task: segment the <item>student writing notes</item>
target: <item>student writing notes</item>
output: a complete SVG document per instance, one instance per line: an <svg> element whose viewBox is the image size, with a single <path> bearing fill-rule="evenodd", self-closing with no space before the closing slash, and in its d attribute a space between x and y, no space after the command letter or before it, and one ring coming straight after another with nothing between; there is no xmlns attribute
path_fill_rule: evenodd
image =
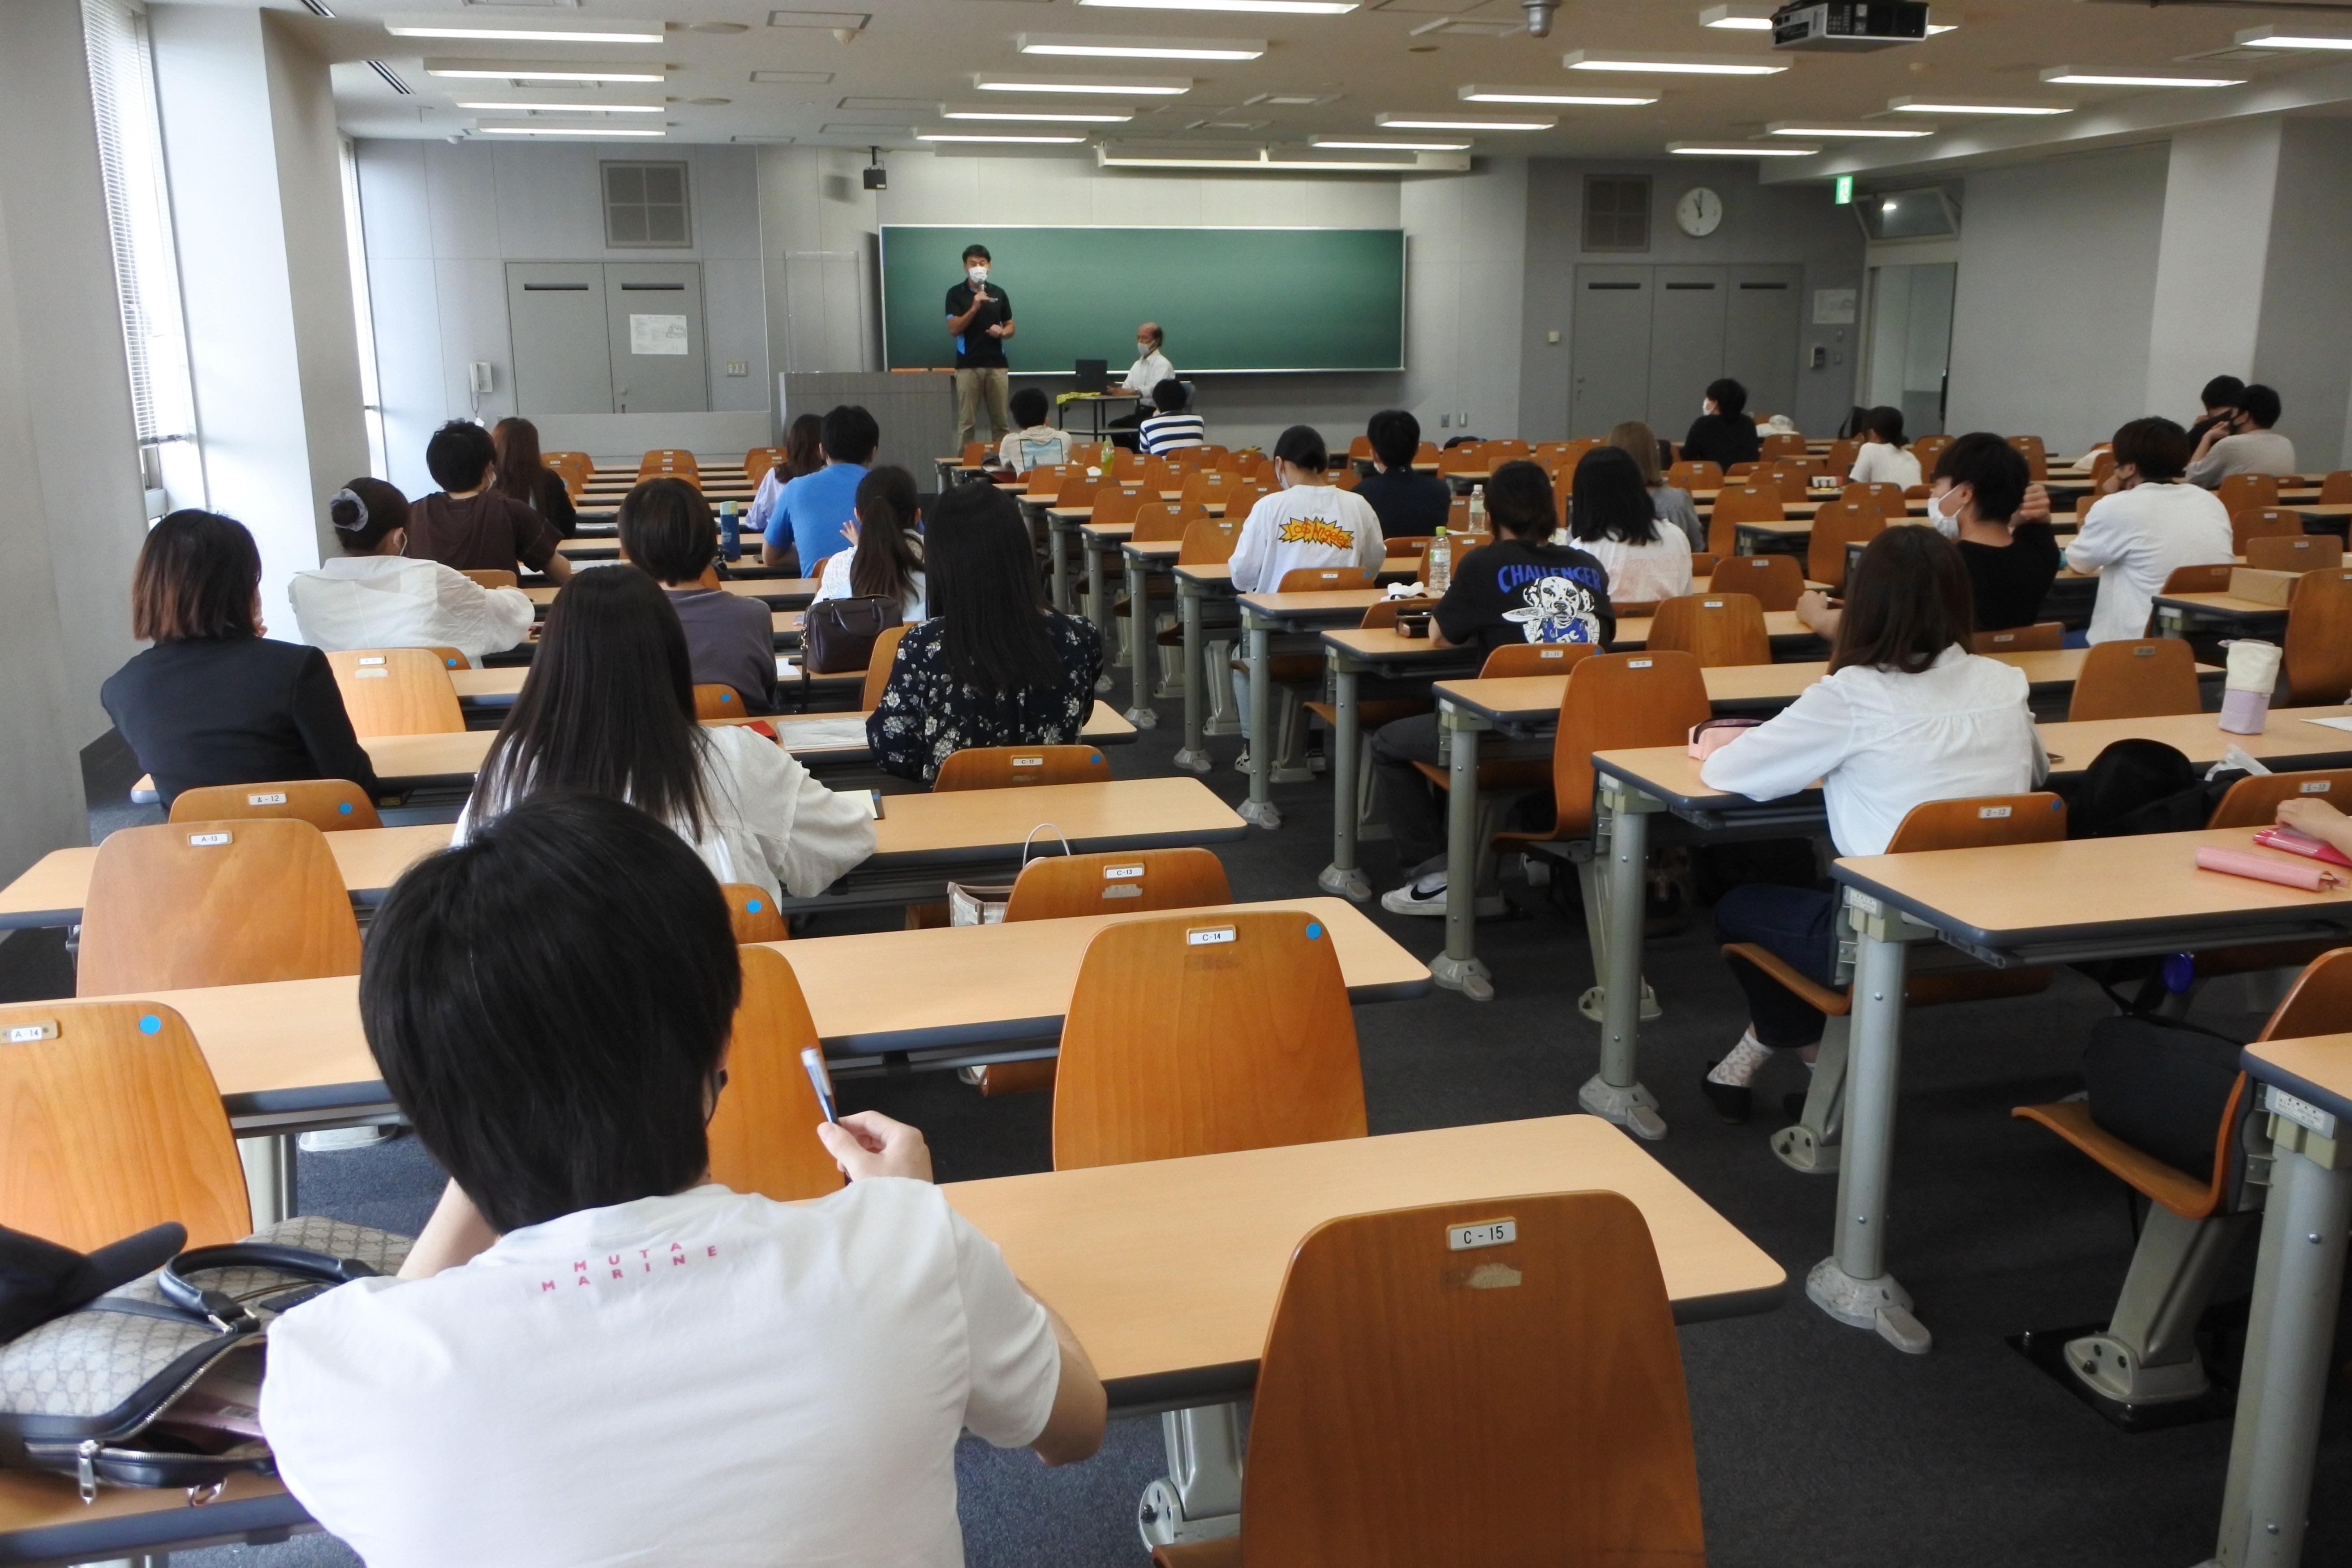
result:
<svg viewBox="0 0 2352 1568"><path fill-rule="evenodd" d="M1700 769L1706 784L1760 800L1781 799L1820 782L1834 847L1842 857L1881 854L1909 809L1926 801L2024 792L2037 786L2047 769L2028 707L2028 681L2022 670L1966 651L1974 612L1968 578L1955 546L1930 529L1895 526L1871 541L1852 576L1828 673L1778 715L1711 753ZM1836 957L1836 895L1828 889L1747 884L1726 892L1715 910L1721 942L1759 943L1802 973L1826 983ZM1750 1023L1732 1049L1710 1068L1702 1087L1727 1121L1744 1121L1749 1112L1752 1075L1774 1049L1813 1050L1823 1028L1823 1016L1749 964L1732 965L1748 998Z"/></svg>
<svg viewBox="0 0 2352 1568"><path fill-rule="evenodd" d="M259 600L260 559L253 540L243 525L216 513L184 509L167 515L147 534L132 584L132 635L152 643L108 679L100 690L100 702L154 783L166 806L184 789L207 785L317 778L350 780L373 795L377 784L367 754L358 742L326 658L316 647L268 640Z"/></svg>
<svg viewBox="0 0 2352 1568"><path fill-rule="evenodd" d="M693 683L731 686L751 713L772 713L776 708L776 665L772 621L766 603L704 584L703 578L716 559L719 542L716 524L699 490L681 479L659 478L640 482L623 499L615 518L620 549L630 562L662 584L685 635Z"/></svg>
<svg viewBox="0 0 2352 1568"><path fill-rule="evenodd" d="M460 570L536 571L561 584L571 576L571 563L556 550L559 536L554 527L530 506L496 489L495 446L490 433L470 421L452 420L439 428L426 444L427 468L443 489L413 503L407 529L406 553Z"/></svg>
<svg viewBox="0 0 2352 1568"><path fill-rule="evenodd" d="M530 673L483 765L455 834L459 842L541 790L580 789L631 803L668 826L695 848L718 881L753 883L774 894L812 897L874 851L874 822L862 798L828 790L780 746L745 726L695 723L689 657L677 615L653 579L635 570L602 569L586 573L557 596Z"/></svg>
<svg viewBox="0 0 2352 1568"><path fill-rule="evenodd" d="M1377 515L1363 498L1327 482L1328 452L1319 433L1306 426L1294 426L1283 431L1274 449L1274 468L1280 489L1257 500L1239 532L1230 564L1234 587L1241 593L1275 591L1286 572L1302 567L1342 566L1378 571L1385 557L1384 539Z"/></svg>
<svg viewBox="0 0 2352 1568"><path fill-rule="evenodd" d="M2083 516L2079 531L2065 551L2066 563L2078 572L2100 577L2087 640L2093 644L2143 637L2155 595L2179 566L2228 562L2232 556L2231 527L2227 511L2216 496L2183 479L2189 450L2186 432L2171 420L2152 416L2129 422L2116 431L2113 443L2116 491L2099 498Z"/></svg>
<svg viewBox="0 0 2352 1568"><path fill-rule="evenodd" d="M519 588L485 589L452 567L404 556L410 507L398 489L372 478L356 478L331 499L327 510L343 554L293 577L288 589L302 641L330 651L373 647L454 647L473 661L521 644L536 615L532 604Z"/></svg>
<svg viewBox="0 0 2352 1568"><path fill-rule="evenodd" d="M1105 1394L1082 1346L935 1188L920 1133L870 1111L768 1134L823 1140L851 1181L815 1202L787 1204L711 1183L705 1125L728 1090L730 1037L743 982L725 905L705 868L662 826L605 797L554 792L517 809L470 843L423 861L394 886L372 932L360 983L362 1022L385 1085L451 1184L397 1279L370 1279L322 1293L274 1322L261 1415L283 1479L302 1504L375 1568L554 1568L593 1563L886 1563L950 1568L962 1563L953 1455L961 1431L1065 1464L1093 1454L1104 1431Z"/></svg>

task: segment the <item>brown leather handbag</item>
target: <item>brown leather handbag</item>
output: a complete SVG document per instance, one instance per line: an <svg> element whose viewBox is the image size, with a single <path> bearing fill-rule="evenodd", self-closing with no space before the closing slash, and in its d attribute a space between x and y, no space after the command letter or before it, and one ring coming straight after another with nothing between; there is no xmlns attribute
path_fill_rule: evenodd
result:
<svg viewBox="0 0 2352 1568"><path fill-rule="evenodd" d="M901 605L894 599L878 596L854 596L819 602L808 608L803 624L803 669L809 674L835 674L866 670L870 664L875 643L883 632L901 623Z"/></svg>

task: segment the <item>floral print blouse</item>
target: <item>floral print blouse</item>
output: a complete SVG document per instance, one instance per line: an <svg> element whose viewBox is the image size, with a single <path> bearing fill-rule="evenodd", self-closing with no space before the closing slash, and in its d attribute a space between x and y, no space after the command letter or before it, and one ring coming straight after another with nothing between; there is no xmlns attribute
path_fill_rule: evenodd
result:
<svg viewBox="0 0 2352 1568"><path fill-rule="evenodd" d="M1051 688L1031 687L1009 694L989 694L950 678L944 657L944 619L936 617L910 627L898 644L887 686L877 710L867 719L867 737L882 771L929 784L945 758L959 749L1003 745L1075 743L1090 714L1104 659L1100 632L1088 621L1049 612L1046 618L1063 678Z"/></svg>

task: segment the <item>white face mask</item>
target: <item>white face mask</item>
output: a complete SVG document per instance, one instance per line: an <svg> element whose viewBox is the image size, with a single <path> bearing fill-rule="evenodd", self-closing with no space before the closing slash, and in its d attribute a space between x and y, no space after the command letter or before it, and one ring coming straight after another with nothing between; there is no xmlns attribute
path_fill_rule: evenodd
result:
<svg viewBox="0 0 2352 1568"><path fill-rule="evenodd" d="M989 268L985 266L976 265L968 268L968 278L974 286L985 283L989 275Z"/></svg>
<svg viewBox="0 0 2352 1568"><path fill-rule="evenodd" d="M1137 347L1139 359L1150 357L1155 350L1155 345L1148 342L1139 342Z"/></svg>
<svg viewBox="0 0 2352 1568"><path fill-rule="evenodd" d="M1716 411L1715 406L1711 400L1703 400L1701 412L1703 416L1713 415Z"/></svg>

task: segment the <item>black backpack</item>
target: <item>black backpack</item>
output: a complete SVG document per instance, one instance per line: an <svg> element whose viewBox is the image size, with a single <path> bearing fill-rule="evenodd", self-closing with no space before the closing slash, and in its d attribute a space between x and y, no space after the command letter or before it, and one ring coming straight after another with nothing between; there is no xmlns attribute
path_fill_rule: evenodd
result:
<svg viewBox="0 0 2352 1568"><path fill-rule="evenodd" d="M2204 781L2196 766L2178 748L2152 740L2126 738L2105 747L2085 769L2069 806L2068 837L2091 838L2197 830L2204 827L2219 798L2244 773L2232 770Z"/></svg>

